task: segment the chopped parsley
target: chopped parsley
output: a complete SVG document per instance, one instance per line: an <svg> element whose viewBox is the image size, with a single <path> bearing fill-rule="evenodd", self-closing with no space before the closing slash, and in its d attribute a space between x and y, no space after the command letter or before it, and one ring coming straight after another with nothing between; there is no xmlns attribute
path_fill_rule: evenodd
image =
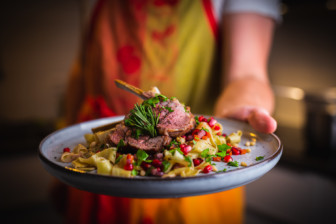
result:
<svg viewBox="0 0 336 224"><path fill-rule="evenodd" d="M119 155L115 162L116 165L120 160L121 160L122 156L123 155Z"/></svg>
<svg viewBox="0 0 336 224"><path fill-rule="evenodd" d="M142 165L140 164L144 161L149 162L145 160L148 158L148 154L144 151L139 149L136 154L137 160L136 165Z"/></svg>
<svg viewBox="0 0 336 224"><path fill-rule="evenodd" d="M192 160L190 156L185 156L184 159L185 157L185 161L186 161L190 164L188 166L190 167L192 164Z"/></svg>
<svg viewBox="0 0 336 224"><path fill-rule="evenodd" d="M123 146L124 148L125 144L122 138L117 145L117 150L120 150Z"/></svg>
<svg viewBox="0 0 336 224"><path fill-rule="evenodd" d="M264 156L258 156L258 158L257 156L255 160L258 161L265 159L264 158Z"/></svg>
<svg viewBox="0 0 336 224"><path fill-rule="evenodd" d="M229 166L238 167L239 165L238 161L230 161L232 162L228 162L228 164Z"/></svg>
<svg viewBox="0 0 336 224"><path fill-rule="evenodd" d="M166 172L170 166L171 165L169 161L165 160L162 161L163 168L163 172Z"/></svg>

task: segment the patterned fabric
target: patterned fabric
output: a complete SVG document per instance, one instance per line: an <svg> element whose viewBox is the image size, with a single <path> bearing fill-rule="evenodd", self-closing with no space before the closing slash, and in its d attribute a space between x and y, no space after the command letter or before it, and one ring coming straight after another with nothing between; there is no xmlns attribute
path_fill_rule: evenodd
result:
<svg viewBox="0 0 336 224"><path fill-rule="evenodd" d="M117 88L114 84L114 79L120 79L146 90L154 86L158 87L162 93L169 97L174 96L191 107L193 113L211 114L216 93L219 89L219 77L220 71L215 69L216 56L218 45L218 29L210 0L134 0L114 1L100 0L96 5L89 28L83 42L81 55L73 75L82 77L83 92L84 96L83 101L78 109L78 121L82 121L127 113L139 99L135 96ZM69 193L66 219L68 223L196 223L241 223L243 210L243 190L239 188L224 192L209 195L174 199L134 199L113 197L85 192L69 187Z"/></svg>

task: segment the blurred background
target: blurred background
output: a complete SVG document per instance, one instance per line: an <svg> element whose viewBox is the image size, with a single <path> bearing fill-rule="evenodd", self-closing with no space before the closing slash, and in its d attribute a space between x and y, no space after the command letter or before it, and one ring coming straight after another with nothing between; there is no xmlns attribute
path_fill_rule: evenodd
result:
<svg viewBox="0 0 336 224"><path fill-rule="evenodd" d="M336 207L336 36L336 0L287 0L282 3L283 22L277 28L270 60L270 74L277 100L275 116L279 123L277 134L284 143L284 153L278 165L270 172L260 179L246 186L246 212L245 223L336 223L336 219L333 213ZM48 195L52 178L42 167L38 158L38 146L41 139L53 131L59 123L67 77L73 61L78 51L82 30L94 1L90 0L54 0L44 1L40 0L28 1L18 0L3 2L0 11L0 140L1 144L0 165L1 172L0 199L1 219L6 222L45 223L62 223L62 218L53 206Z"/></svg>

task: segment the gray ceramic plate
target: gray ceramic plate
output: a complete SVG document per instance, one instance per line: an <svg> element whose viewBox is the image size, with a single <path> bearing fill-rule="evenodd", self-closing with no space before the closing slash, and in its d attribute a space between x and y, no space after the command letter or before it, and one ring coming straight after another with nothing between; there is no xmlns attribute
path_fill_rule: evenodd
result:
<svg viewBox="0 0 336 224"><path fill-rule="evenodd" d="M39 155L43 165L47 171L60 180L67 184L79 189L96 193L124 197L147 198L172 198L206 194L223 191L247 184L259 178L269 171L276 165L280 158L282 153L282 145L278 137L273 134L264 134L255 132L250 126L245 123L224 119L216 119L223 125L224 133L228 134L239 130L243 131L242 142L242 147L246 148L243 144L253 136L257 138L257 144L254 146L250 146L251 152L243 155L232 156L239 163L243 161L247 163L248 167L232 167L223 162L217 162L218 171L227 168L226 172L203 174L194 177L180 178L182 177L169 178L147 177L126 178L100 175L93 173L83 173L68 169L72 165L60 162L60 157L65 147L73 147L79 143L85 143L83 135L91 132L91 128L96 127L123 119L123 115L118 117L105 118L77 124L55 132L46 137L41 143L39 149ZM264 156L264 160L256 161L257 156Z"/></svg>

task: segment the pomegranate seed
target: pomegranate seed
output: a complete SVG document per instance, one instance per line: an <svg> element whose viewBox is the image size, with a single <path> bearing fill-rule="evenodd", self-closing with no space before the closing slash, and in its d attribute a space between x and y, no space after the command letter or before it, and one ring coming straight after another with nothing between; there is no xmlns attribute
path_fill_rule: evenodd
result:
<svg viewBox="0 0 336 224"><path fill-rule="evenodd" d="M201 115L198 119L201 123L202 122L204 118L205 117Z"/></svg>
<svg viewBox="0 0 336 224"><path fill-rule="evenodd" d="M193 135L188 135L186 138L187 141L192 141L194 139Z"/></svg>
<svg viewBox="0 0 336 224"><path fill-rule="evenodd" d="M236 147L232 147L231 150L232 150L232 154L235 155L240 155L241 153L240 149Z"/></svg>
<svg viewBox="0 0 336 224"><path fill-rule="evenodd" d="M223 158L224 162L229 163L227 162L232 162L233 160L231 156L229 155L227 155Z"/></svg>
<svg viewBox="0 0 336 224"><path fill-rule="evenodd" d="M220 131L220 128L217 124L215 127L214 125L214 130L218 131L219 129Z"/></svg>
<svg viewBox="0 0 336 224"><path fill-rule="evenodd" d="M201 138L206 135L206 131L204 130L200 130L198 133L199 138Z"/></svg>
<svg viewBox="0 0 336 224"><path fill-rule="evenodd" d="M212 171L212 166L211 165L207 165L205 168L204 166L203 173L210 173L208 172Z"/></svg>
<svg viewBox="0 0 336 224"><path fill-rule="evenodd" d="M124 169L129 171L133 170L133 164L131 164L127 163L124 167Z"/></svg>
<svg viewBox="0 0 336 224"><path fill-rule="evenodd" d="M185 145L182 149L181 147L181 151L185 154L183 155L187 155L192 149L193 148L189 145Z"/></svg>
<svg viewBox="0 0 336 224"><path fill-rule="evenodd" d="M203 161L202 159L198 158L194 159L193 160L194 166L196 166L200 165Z"/></svg>
<svg viewBox="0 0 336 224"><path fill-rule="evenodd" d="M215 119L211 118L210 117L210 121L208 123L210 127L213 127L217 122Z"/></svg>
<svg viewBox="0 0 336 224"><path fill-rule="evenodd" d="M223 132L222 136L225 137L228 135L224 133Z"/></svg>
<svg viewBox="0 0 336 224"><path fill-rule="evenodd" d="M63 149L63 152L70 152L70 148L67 147Z"/></svg>
<svg viewBox="0 0 336 224"><path fill-rule="evenodd" d="M155 159L152 161L152 165L157 168L161 167L162 165L162 161L158 160L159 159Z"/></svg>
<svg viewBox="0 0 336 224"><path fill-rule="evenodd" d="M192 136L197 135L200 130L198 129L194 129L192 133Z"/></svg>
<svg viewBox="0 0 336 224"><path fill-rule="evenodd" d="M149 169L151 166L151 164L144 162L142 162L141 165L141 167L145 170Z"/></svg>

